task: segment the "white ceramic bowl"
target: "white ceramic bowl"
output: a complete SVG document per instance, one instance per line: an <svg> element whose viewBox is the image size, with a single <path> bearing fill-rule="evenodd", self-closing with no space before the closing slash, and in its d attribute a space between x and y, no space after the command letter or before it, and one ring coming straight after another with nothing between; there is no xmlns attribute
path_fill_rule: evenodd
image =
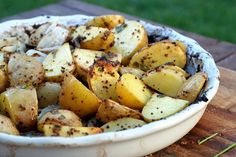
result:
<svg viewBox="0 0 236 157"><path fill-rule="evenodd" d="M217 91L219 84L219 72L211 55L202 48L201 48L197 42L180 34L169 28L165 27L156 26L140 21L145 27L150 35L154 38L168 38L174 40L179 40L185 43L188 47L187 51L188 61L186 69L188 72L193 73L197 70L204 71L209 76L204 90L200 96L200 99L182 111L174 115L162 120L150 123L142 127L118 132L105 133L83 137L72 138L56 137L30 137L16 136L0 133L0 157L8 157L10 156L19 157L90 157L95 156L100 157L104 157L108 156L115 157L143 156L157 151L173 143L188 133L197 123L203 114L210 100L213 98ZM43 23L47 21L56 21L65 25L73 25L82 24L93 17L81 15L75 15L73 16L64 16L60 17L52 16L42 16L30 19L9 21L0 24L0 34L7 30L12 26L22 25L26 26Z"/></svg>

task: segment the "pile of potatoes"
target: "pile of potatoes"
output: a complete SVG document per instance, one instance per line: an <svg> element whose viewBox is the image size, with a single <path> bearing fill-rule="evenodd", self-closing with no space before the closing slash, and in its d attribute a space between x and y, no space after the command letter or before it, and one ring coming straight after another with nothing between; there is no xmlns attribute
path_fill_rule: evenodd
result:
<svg viewBox="0 0 236 157"><path fill-rule="evenodd" d="M146 30L139 22L127 20L121 15L105 15L96 17L83 25L69 27L53 22L49 22L27 28L18 26L0 35L0 132L17 135L30 131L41 132L42 135L49 136L77 137L113 131L119 131L142 126L150 122L165 118L180 111L196 100L207 79L206 73L198 72L191 76L183 69L186 64L186 55L187 47L183 42L179 41L164 40L153 43L149 43ZM55 104L57 108L49 108Z"/></svg>

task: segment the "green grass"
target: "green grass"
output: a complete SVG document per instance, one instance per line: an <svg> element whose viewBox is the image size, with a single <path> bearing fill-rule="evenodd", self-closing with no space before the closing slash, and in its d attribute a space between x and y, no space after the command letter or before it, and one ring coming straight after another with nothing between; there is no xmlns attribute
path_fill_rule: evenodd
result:
<svg viewBox="0 0 236 157"><path fill-rule="evenodd" d="M200 34L218 39L236 43L236 0L105 0L83 0L83 1L92 3L123 12L140 17L144 18L174 27L182 29L188 31L195 32Z"/></svg>
<svg viewBox="0 0 236 157"><path fill-rule="evenodd" d="M46 5L52 3L58 2L60 0L0 0L0 19L9 16L14 15L18 13L20 13L24 11L31 10L38 7Z"/></svg>

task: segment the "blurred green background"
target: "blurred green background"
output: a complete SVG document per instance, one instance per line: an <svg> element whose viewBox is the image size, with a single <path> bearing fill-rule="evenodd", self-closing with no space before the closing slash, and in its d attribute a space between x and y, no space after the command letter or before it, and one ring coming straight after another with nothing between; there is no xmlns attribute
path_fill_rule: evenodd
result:
<svg viewBox="0 0 236 157"><path fill-rule="evenodd" d="M83 0L83 1L99 5L116 10L140 17L144 18L174 27L182 29L188 31L195 32L200 34L218 39L236 43L236 22L235 18L236 14L236 0L197 0L193 1L189 0ZM0 18L16 14L23 11L28 10L51 3L59 1L57 0L0 0Z"/></svg>

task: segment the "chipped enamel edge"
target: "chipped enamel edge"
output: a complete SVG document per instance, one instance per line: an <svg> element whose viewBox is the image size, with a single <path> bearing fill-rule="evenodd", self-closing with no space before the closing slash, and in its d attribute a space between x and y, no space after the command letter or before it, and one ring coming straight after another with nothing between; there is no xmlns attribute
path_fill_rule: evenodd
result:
<svg viewBox="0 0 236 157"><path fill-rule="evenodd" d="M112 143L114 142L130 140L146 136L150 134L154 134L159 131L170 128L178 124L194 115L205 108L209 102L215 95L219 86L219 71L211 55L199 45L196 41L184 36L169 28L161 26L155 26L151 24L147 23L143 21L138 21L143 24L149 34L157 34L161 36L167 36L173 40L179 40L183 42L188 45L187 56L188 54L188 64L187 69L196 69L201 63L200 69L205 72L208 76L208 81L204 90L207 98L208 98L208 102L200 101L194 103L183 110L179 112L174 115L162 120L153 122L145 125L139 128L132 129L118 132L113 132L105 133L83 137L66 138L64 137L29 137L17 136L0 133L0 143L13 146L24 146L43 147L47 146L56 147L71 147L90 146L94 145ZM67 25L74 25L83 24L90 19L94 17L91 16L81 15L74 15L70 16L41 16L30 19L20 20L14 20L0 23L0 34L7 30L12 26L27 26L36 24L41 24L50 21L55 21L62 24ZM198 58L194 58L195 55Z"/></svg>

